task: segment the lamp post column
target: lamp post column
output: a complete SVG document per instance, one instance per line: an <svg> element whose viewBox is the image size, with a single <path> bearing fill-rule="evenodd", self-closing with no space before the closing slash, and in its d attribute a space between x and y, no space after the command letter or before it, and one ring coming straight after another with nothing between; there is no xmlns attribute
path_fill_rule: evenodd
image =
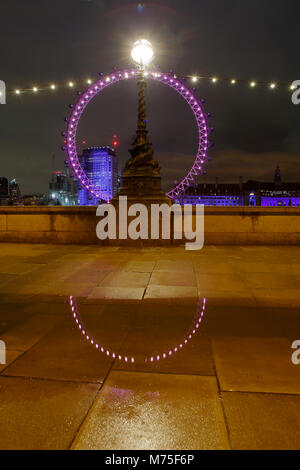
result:
<svg viewBox="0 0 300 470"><path fill-rule="evenodd" d="M137 202L155 200L169 203L169 199L165 195L161 189L161 180L159 162L153 158L154 153L153 148L148 135L146 113L146 66L150 63L153 56L153 51L151 45L148 41L142 40L135 43L132 53L132 56L138 68L138 79L137 83L138 91L138 110L136 136L133 142L132 147L129 151L131 156L127 161L122 176L122 187L119 194Z"/></svg>

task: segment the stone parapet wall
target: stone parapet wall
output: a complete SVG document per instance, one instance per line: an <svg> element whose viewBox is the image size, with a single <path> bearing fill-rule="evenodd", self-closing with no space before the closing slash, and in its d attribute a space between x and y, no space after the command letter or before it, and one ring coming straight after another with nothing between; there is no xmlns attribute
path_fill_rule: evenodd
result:
<svg viewBox="0 0 300 470"><path fill-rule="evenodd" d="M296 245L300 244L300 208L296 207L289 208L241 207L210 207L205 209L205 244L210 245ZM100 219L96 214L96 207L26 207L0 206L0 242L76 244L107 244L107 242L99 241L96 235L96 226ZM177 244L184 241L171 239L170 241L160 240L143 242L144 245ZM135 242L130 240L130 244L135 246L140 245L140 241ZM113 244L119 244L116 240ZM122 240L122 244L127 242Z"/></svg>

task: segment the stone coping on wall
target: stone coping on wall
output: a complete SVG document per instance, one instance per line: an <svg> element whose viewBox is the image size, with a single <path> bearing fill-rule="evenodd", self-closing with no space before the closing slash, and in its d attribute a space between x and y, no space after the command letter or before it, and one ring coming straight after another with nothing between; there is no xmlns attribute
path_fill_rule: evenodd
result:
<svg viewBox="0 0 300 470"><path fill-rule="evenodd" d="M71 244L108 244L97 239L96 234L96 226L100 219L96 214L96 206L75 206L71 207L53 206L0 206L0 242L17 242ZM223 245L256 244L279 245L300 244L300 207L205 207L205 244ZM172 240L168 241L157 240L153 243L149 240L142 245L179 244L185 241ZM141 241L135 242L130 241L130 245L140 245ZM114 244L125 244L126 242L115 241Z"/></svg>
<svg viewBox="0 0 300 470"><path fill-rule="evenodd" d="M207 215L211 214L216 215L220 214L233 215L253 215L251 216L260 215L292 215L290 214L300 215L300 207L257 207L246 206L228 207L223 207L219 206L215 207L210 206L205 208L205 212ZM97 206L0 206L0 215L5 214L20 213L24 214L29 213L43 213L47 214L60 213L66 214L83 213L91 213L95 214ZM192 207L195 211L195 206Z"/></svg>

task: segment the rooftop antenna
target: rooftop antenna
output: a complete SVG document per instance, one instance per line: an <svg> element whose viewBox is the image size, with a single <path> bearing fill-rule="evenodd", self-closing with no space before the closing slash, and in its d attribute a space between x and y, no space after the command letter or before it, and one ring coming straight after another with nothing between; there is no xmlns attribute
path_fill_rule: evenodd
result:
<svg viewBox="0 0 300 470"><path fill-rule="evenodd" d="M113 137L113 147L116 151L116 148L119 144L116 133Z"/></svg>

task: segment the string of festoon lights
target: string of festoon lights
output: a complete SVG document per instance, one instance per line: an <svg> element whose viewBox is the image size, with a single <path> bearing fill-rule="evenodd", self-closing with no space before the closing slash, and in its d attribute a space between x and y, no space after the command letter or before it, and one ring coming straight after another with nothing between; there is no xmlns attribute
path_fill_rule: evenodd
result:
<svg viewBox="0 0 300 470"><path fill-rule="evenodd" d="M180 78L189 81L194 86L202 81L208 81L213 87L221 83L229 85L232 87L236 87L239 85L246 85L247 88L254 89L263 87L273 91L281 89L283 90L292 91L296 88L293 84L293 82L271 81L255 80L250 80L234 78L224 78L218 76L200 75L184 75ZM53 93L60 90L71 90L75 87L81 85L90 85L97 79L87 78L86 79L63 81L54 81L47 84L35 85L31 87L17 87L17 88L8 90L7 93L16 95L20 95L28 93L37 94L41 92L48 92Z"/></svg>

